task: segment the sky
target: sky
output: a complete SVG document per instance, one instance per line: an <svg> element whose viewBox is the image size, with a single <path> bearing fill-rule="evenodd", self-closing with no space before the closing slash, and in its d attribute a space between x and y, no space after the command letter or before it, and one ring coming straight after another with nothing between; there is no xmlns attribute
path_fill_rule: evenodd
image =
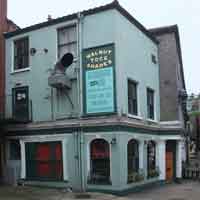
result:
<svg viewBox="0 0 200 200"><path fill-rule="evenodd" d="M168 1L160 0L151 0L153 1L145 0L118 0L122 7L123 7L135 18L147 28L151 28L177 24L179 28L182 52L184 70L186 86L188 94L192 93L199 94L200 92L200 66L197 59L200 57L200 0L166 0ZM90 8L103 5L112 2L112 0L42 0L8 0L8 17L13 20L16 24L22 28L41 22L46 21L48 14L55 18L59 17Z"/></svg>

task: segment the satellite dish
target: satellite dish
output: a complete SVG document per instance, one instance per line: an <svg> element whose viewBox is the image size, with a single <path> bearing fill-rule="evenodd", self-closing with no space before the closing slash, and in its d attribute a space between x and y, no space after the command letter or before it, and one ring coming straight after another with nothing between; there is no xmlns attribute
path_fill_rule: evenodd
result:
<svg viewBox="0 0 200 200"><path fill-rule="evenodd" d="M60 61L64 68L66 68L72 64L73 62L74 57L73 57L72 53L68 53L64 54Z"/></svg>

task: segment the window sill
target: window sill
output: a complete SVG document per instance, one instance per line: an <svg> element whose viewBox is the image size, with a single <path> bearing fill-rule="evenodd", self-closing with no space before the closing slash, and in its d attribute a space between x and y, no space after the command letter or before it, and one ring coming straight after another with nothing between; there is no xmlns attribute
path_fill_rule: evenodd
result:
<svg viewBox="0 0 200 200"><path fill-rule="evenodd" d="M143 118L141 116L130 114L126 115L130 118L132 118L142 120Z"/></svg>
<svg viewBox="0 0 200 200"><path fill-rule="evenodd" d="M21 69L15 70L14 70L9 74L14 74L27 71L30 71L30 67Z"/></svg>
<svg viewBox="0 0 200 200"><path fill-rule="evenodd" d="M149 119L148 117L147 121L150 122L157 123L159 122L155 119Z"/></svg>

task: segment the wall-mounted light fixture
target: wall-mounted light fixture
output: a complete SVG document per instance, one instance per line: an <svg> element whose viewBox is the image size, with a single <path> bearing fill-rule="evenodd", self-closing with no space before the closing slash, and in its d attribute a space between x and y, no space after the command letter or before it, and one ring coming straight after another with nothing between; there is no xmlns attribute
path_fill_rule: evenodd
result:
<svg viewBox="0 0 200 200"><path fill-rule="evenodd" d="M48 49L46 48L42 49L44 50L44 53L48 53Z"/></svg>
<svg viewBox="0 0 200 200"><path fill-rule="evenodd" d="M147 145L148 144L148 140L144 140L144 145Z"/></svg>
<svg viewBox="0 0 200 200"><path fill-rule="evenodd" d="M35 48L31 48L30 51L30 55L33 56L34 56L37 50Z"/></svg>
<svg viewBox="0 0 200 200"><path fill-rule="evenodd" d="M118 142L117 141L116 137L113 137L111 140L111 144L114 145Z"/></svg>

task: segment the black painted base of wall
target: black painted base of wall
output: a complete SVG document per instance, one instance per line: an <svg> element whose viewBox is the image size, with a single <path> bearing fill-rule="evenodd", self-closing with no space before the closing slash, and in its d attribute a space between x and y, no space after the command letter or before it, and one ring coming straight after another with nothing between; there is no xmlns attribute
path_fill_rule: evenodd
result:
<svg viewBox="0 0 200 200"><path fill-rule="evenodd" d="M27 186L41 187L50 188L61 188L59 189L66 188L64 189L69 188L70 188L69 183L68 181L58 181L60 182L54 181L31 181L23 179L21 179L18 181L18 185Z"/></svg>

